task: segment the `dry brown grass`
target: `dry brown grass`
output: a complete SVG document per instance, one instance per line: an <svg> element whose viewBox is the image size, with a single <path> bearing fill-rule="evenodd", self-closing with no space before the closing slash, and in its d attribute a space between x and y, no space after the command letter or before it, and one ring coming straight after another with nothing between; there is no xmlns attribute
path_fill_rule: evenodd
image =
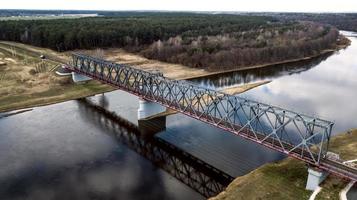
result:
<svg viewBox="0 0 357 200"><path fill-rule="evenodd" d="M280 200L281 199L291 200L300 199L308 199L312 192L305 190L305 188L307 177L307 169L304 163L290 158L284 160L276 163L267 164L259 168L244 176L236 178L226 189L211 200L235 200L258 199ZM330 148L331 151L339 153L341 157L347 160L357 158L357 129L355 129L349 134L343 133L336 136L331 139ZM338 199L339 192L346 186L347 182L335 176L329 176L322 184L322 191L318 194L317 199Z"/></svg>
<svg viewBox="0 0 357 200"><path fill-rule="evenodd" d="M139 55L134 54L124 51L126 50L113 48L104 50L104 55L105 59L114 62L125 64L130 64L139 69L147 71L152 71L157 70L161 72L165 76L172 79L188 79L196 77L206 76L212 73L202 69L192 68L178 64L174 64L152 60L147 59ZM82 53L90 54L94 54L96 50L87 50Z"/></svg>
<svg viewBox="0 0 357 200"><path fill-rule="evenodd" d="M32 52L34 52L40 55L47 55L51 56L64 60L69 60L69 56L71 52L61 53L55 51L50 49L33 46L20 43L7 41L1 41L0 43L4 45L9 45L20 48L21 49L25 51Z"/></svg>
<svg viewBox="0 0 357 200"><path fill-rule="evenodd" d="M113 90L110 86L100 84L94 81L84 86L72 84L69 77L59 77L52 70L59 64L52 61L42 61L39 57L31 56L25 56L17 54L16 55L10 54L7 48L1 45L0 50L0 61L6 63L6 65L0 66L0 112L23 108L49 104L68 100ZM30 48L27 45L26 48Z"/></svg>

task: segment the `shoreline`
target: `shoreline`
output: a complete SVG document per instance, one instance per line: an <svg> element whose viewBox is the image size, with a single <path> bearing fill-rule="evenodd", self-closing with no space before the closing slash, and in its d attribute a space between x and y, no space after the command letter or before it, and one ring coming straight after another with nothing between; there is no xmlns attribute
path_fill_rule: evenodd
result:
<svg viewBox="0 0 357 200"><path fill-rule="evenodd" d="M110 89L103 89L103 91L96 91L91 93L79 95L77 95L74 97L67 98L65 97L61 97L62 95L47 97L51 99L52 98L56 100L51 101L43 102L43 99L39 98L40 99L34 99L30 100L26 103L18 103L18 105L15 104L15 105L8 108L5 107L4 109L0 108L0 112L1 114L19 110L24 109L32 109L37 107L48 106L54 104L63 103L69 101L76 100L82 98L93 96L104 93L111 92L116 90L118 90L114 88L112 89L108 88Z"/></svg>
<svg viewBox="0 0 357 200"><path fill-rule="evenodd" d="M216 75L220 75L229 73L245 71L254 69L258 69L275 66L276 65L286 64L290 64L298 62L310 60L327 54L329 53L333 53L348 47L351 43L350 42L347 44L337 45L335 49L327 49L321 52L314 55L301 58L292 59L288 60L262 64L245 67L234 69L223 70L219 71L209 72L209 73L196 76L194 76L184 79L178 79L181 80L190 80L194 79L207 77Z"/></svg>
<svg viewBox="0 0 357 200"><path fill-rule="evenodd" d="M290 157L274 162L265 164L259 167L245 175L237 177L227 186L225 190L215 196L208 198L210 200L222 200L267 199L277 200L282 199L290 200L301 199L309 199L313 191L309 191L305 189L308 173L307 168L305 163ZM338 134L332 137L330 143L330 151L340 154L341 158L345 160L355 159L357 154L357 129L351 129L351 130ZM321 192L317 195L317 199L338 199L339 193L348 183L341 178L334 175L329 175L320 185L322 188ZM253 186L261 189L255 193L251 193L251 189Z"/></svg>
<svg viewBox="0 0 357 200"><path fill-rule="evenodd" d="M116 88L106 87L103 89L99 89L94 91L90 91L84 92L84 94L67 97L62 93L57 95L45 97L47 100L43 98L35 98L24 102L14 103L13 106L6 106L0 107L0 113L8 112L21 109L31 108L49 105L53 104L60 103L85 97L91 96L116 90ZM235 69L225 70L213 72L209 72L205 70L197 69L203 72L198 72L198 75L189 76L174 78L177 80L190 80L198 78L210 77L211 76L230 73L243 71L262 68L270 67L275 65L292 63L309 60L326 54L338 51L349 46L350 44L350 40L347 44L337 45L335 49L328 49L321 52L315 55L307 57L301 58L282 61L257 65L246 67ZM19 45L23 45L20 42ZM244 88L244 85L240 86Z"/></svg>

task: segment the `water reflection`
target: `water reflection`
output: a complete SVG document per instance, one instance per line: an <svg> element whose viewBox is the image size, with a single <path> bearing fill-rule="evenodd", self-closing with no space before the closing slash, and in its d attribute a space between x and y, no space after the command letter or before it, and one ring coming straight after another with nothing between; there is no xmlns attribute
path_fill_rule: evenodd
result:
<svg viewBox="0 0 357 200"><path fill-rule="evenodd" d="M346 31L340 31L340 33L347 37L357 37L357 33L356 32Z"/></svg>
<svg viewBox="0 0 357 200"><path fill-rule="evenodd" d="M357 49L357 38L349 37L353 44L346 49L339 52L310 70L297 74L276 78L273 82L245 93L245 97L257 99L260 101L267 102L286 108L318 116L326 119L335 120L334 132L335 134L357 126L356 116L357 110L356 102L357 96L356 87L357 89L357 59L356 55Z"/></svg>
<svg viewBox="0 0 357 200"><path fill-rule="evenodd" d="M139 122L139 127L122 118L114 113L94 104L94 103L86 99L82 99L78 101L84 117L90 117L93 121L93 123L97 124L107 130L107 133L113 134L120 142L152 162L157 166L163 169L199 193L206 197L210 197L215 195L222 191L234 178L216 168L189 154L183 151L171 144L152 135L165 129L165 117L152 120L144 121Z"/></svg>
<svg viewBox="0 0 357 200"><path fill-rule="evenodd" d="M222 76L213 76L208 78L193 80L193 81L205 86L213 88L220 88L247 83L255 82L263 80L273 80L272 82L249 91L241 95L248 98L299 112L336 122L335 123L333 135L351 128L357 127L357 122L355 118L357 111L355 104L357 97L356 87L357 89L357 59L356 55L357 49L357 33L344 31L340 32L347 36L352 42L349 47L332 54L328 54L314 59L287 65L278 65L265 68L233 73Z"/></svg>
<svg viewBox="0 0 357 200"><path fill-rule="evenodd" d="M347 198L348 200L352 200L357 199L357 184L356 182L352 188L351 188L347 194Z"/></svg>
<svg viewBox="0 0 357 200"><path fill-rule="evenodd" d="M197 79L191 80L194 82L202 86L219 89L227 87L239 85L249 83L260 81L275 79L279 77L284 76L295 74L299 74L312 68L318 65L324 61L332 55L332 53L328 53L310 60L307 60L299 62L287 64L280 64L258 69L255 69L238 72L223 74L210 76L208 77Z"/></svg>
<svg viewBox="0 0 357 200"><path fill-rule="evenodd" d="M112 132L93 122L95 118L89 119L93 115L82 115L87 112L79 107L82 107L73 101L39 108L32 111L0 119L1 132L0 137L0 199L99 199L202 199L202 196L176 180L162 170L158 170L154 165L116 140ZM101 122L105 117L100 117Z"/></svg>
<svg viewBox="0 0 357 200"><path fill-rule="evenodd" d="M265 163L275 161L283 158L283 155L274 151L261 146L253 142L249 141L220 129L182 114L178 114L166 117L166 129L156 135L161 138L209 164L229 174L234 177L244 175ZM138 125L137 115L136 114L138 107L138 98L123 91L113 91L104 95L109 101L107 110L113 111L132 123ZM98 95L89 99L99 105Z"/></svg>

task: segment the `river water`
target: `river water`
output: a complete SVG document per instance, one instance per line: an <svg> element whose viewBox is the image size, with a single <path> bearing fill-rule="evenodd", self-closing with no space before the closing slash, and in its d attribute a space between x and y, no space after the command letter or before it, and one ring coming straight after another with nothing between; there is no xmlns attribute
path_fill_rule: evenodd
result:
<svg viewBox="0 0 357 200"><path fill-rule="evenodd" d="M286 65L279 65L266 68L236 73L218 77L217 76L206 79L194 80L199 84L218 89L245 83L250 83L265 80L272 80L272 82L249 91L241 95L247 98L270 104L298 112L328 120L335 122L333 134L337 134L352 128L357 128L357 119L356 121L357 109L356 103L357 95L357 33L342 31L352 42L350 46L344 49L334 53L325 55L312 60Z"/></svg>
<svg viewBox="0 0 357 200"><path fill-rule="evenodd" d="M12 115L6 113L0 114L0 168L0 199L172 199L204 199L210 192L199 192L203 183L192 178L201 173L219 183L227 181L215 178L215 170L209 171L212 167L233 177L243 175L265 163L281 160L284 156L221 130L180 114L169 116L159 122L150 122L144 125L140 124L137 119L138 98L122 91L116 91L88 98L84 101L70 101L58 104L35 108L30 111ZM254 89L244 94L245 96L285 108L292 109L336 121L334 134L357 126L357 121L353 118L357 111L355 104L357 83L357 56L357 38L351 37L352 45L344 50L309 61L291 65L283 65L194 81L205 86L217 88L262 80L273 80L268 84ZM203 162L205 167L198 167L195 175L184 173L183 167L201 166ZM166 158L159 160L153 158L163 151L171 158L178 158L174 161Z"/></svg>

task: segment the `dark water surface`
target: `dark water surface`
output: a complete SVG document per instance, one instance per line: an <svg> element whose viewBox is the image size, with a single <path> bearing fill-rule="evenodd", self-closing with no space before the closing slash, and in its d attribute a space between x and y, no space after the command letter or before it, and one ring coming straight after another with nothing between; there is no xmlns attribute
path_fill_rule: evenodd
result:
<svg viewBox="0 0 357 200"><path fill-rule="evenodd" d="M115 91L107 94L88 98L84 101L73 101L47 106L35 108L31 111L0 118L0 199L203 199L213 191L211 185L225 183L231 177L243 175L265 163L280 160L284 156L226 132L183 115L178 114L167 117L163 121L140 124L137 119L138 98L122 91ZM314 60L291 65L282 65L278 66L195 81L205 86L219 88L262 80L273 80L270 84L248 91L244 96L283 107L335 120L335 133L357 126L355 118L357 111L356 101L357 97L357 39L351 36L352 46L331 56L327 55ZM185 174L187 166L199 169L189 174ZM202 174L211 181L205 185L200 178ZM217 170L228 176L222 179L223 175L217 176Z"/></svg>
<svg viewBox="0 0 357 200"><path fill-rule="evenodd" d="M128 129L126 124L118 123L119 129L113 130L107 121L112 117L81 101L73 101L47 106L35 108L31 111L0 118L1 133L0 138L0 199L145 199L202 199L211 192L197 192L197 188L187 183L197 181L181 179L169 173L163 168L167 167L154 162L145 152L145 148L136 147L132 143L138 140L124 138L119 135L134 126L139 129L137 118L138 98L134 96L121 91L116 91L87 99L103 107L108 111L131 123ZM176 148L184 150L201 161L226 173L232 177L242 175L265 163L281 159L283 156L203 123L179 114L167 117L166 122L166 127L161 127L161 131L154 136L169 144L173 144ZM144 130L160 128L154 121L145 126ZM195 167L197 163L178 156L181 160ZM169 150L173 155L177 155L177 151ZM179 166L172 174L180 172ZM206 172L207 176L215 176L210 172ZM139 141L140 145L147 146L143 141Z"/></svg>

